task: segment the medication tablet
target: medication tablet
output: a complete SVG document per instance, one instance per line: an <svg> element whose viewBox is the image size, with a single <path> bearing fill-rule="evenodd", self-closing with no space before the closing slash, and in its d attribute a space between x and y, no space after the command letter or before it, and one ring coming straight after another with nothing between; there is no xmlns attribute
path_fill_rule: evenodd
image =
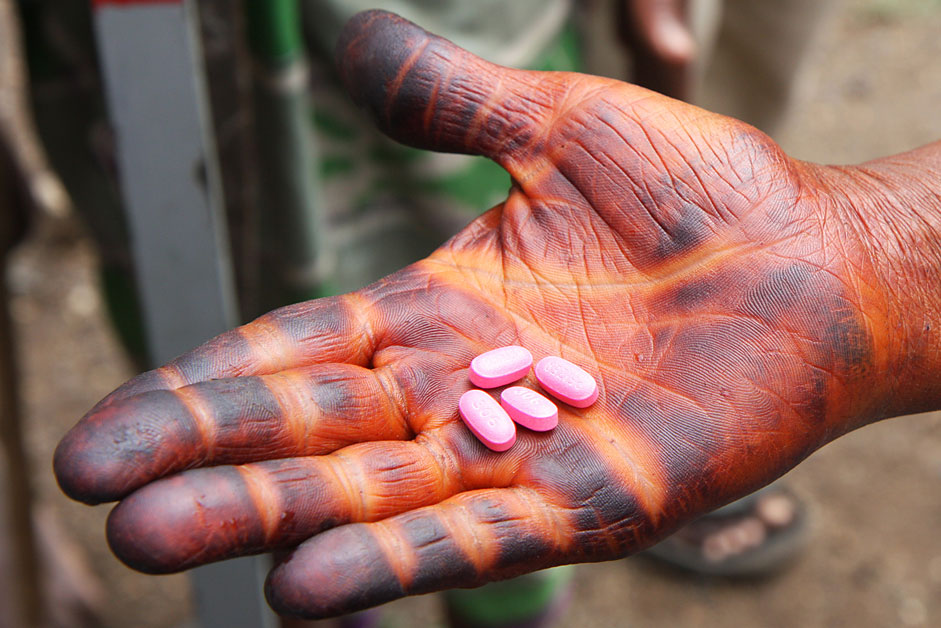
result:
<svg viewBox="0 0 941 628"><path fill-rule="evenodd" d="M516 381L525 376L531 367L533 360L531 353L523 347L512 345L492 350L479 355L472 360L469 371L470 380L473 384L482 388L492 388L505 385Z"/></svg>
<svg viewBox="0 0 941 628"><path fill-rule="evenodd" d="M595 380L585 371L576 365L560 357L550 356L539 361L535 368L535 374L538 381L545 390L558 399L572 406L579 408L586 408L595 402L599 393Z"/></svg>
<svg viewBox="0 0 941 628"><path fill-rule="evenodd" d="M535 431L547 431L556 427L558 423L558 408L554 403L536 391L520 386L514 386L506 389L501 393L501 404L513 421L525 427Z"/></svg>
<svg viewBox="0 0 941 628"><path fill-rule="evenodd" d="M516 442L516 430L515 425L507 413L493 397L481 390L474 389L464 393L459 401L459 411L466 425L484 445L495 451L504 451L508 449Z"/></svg>

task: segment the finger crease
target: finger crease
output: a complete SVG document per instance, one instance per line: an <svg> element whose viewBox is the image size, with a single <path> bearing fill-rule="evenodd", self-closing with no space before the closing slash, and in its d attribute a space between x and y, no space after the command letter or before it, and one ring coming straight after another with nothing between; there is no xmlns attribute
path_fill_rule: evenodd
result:
<svg viewBox="0 0 941 628"><path fill-rule="evenodd" d="M418 564L418 557L415 548L402 542L402 531L393 519L370 524L369 528L380 549L403 589L408 591Z"/></svg>
<svg viewBox="0 0 941 628"><path fill-rule="evenodd" d="M280 494L268 474L256 466L248 465L236 466L245 483L246 490L255 507L263 532L265 545L269 544L274 537L280 520L281 506Z"/></svg>
<svg viewBox="0 0 941 628"><path fill-rule="evenodd" d="M340 493L340 497L347 496L346 501L349 505L349 521L354 522L367 521L370 514L364 488L367 484L368 480L360 470L357 460L340 452L335 452L330 458L324 458L324 469L333 475L335 483ZM345 501L338 498L338 503Z"/></svg>
<svg viewBox="0 0 941 628"><path fill-rule="evenodd" d="M310 455L309 448L314 439L310 436L314 427L323 414L322 410L312 397L307 375L296 371L290 371L262 378L265 384L274 397L281 412L281 418L284 431L291 435L297 455Z"/></svg>
<svg viewBox="0 0 941 628"><path fill-rule="evenodd" d="M354 333L350 335L365 339L365 344L357 355L358 363L370 363L379 341L371 322L371 314L374 303L351 292L343 297L349 313L355 321L354 330L358 330L358 334Z"/></svg>
<svg viewBox="0 0 941 628"><path fill-rule="evenodd" d="M286 337L279 327L266 321L263 317L249 324L238 327L235 331L247 342L251 354L258 363L258 374L274 373L284 368L293 362L293 357L295 345L291 339Z"/></svg>
<svg viewBox="0 0 941 628"><path fill-rule="evenodd" d="M438 476L444 479L444 483L448 497L467 490L463 474L463 470L456 457L452 448L445 446L441 441L438 435L438 430L423 432L419 438L421 444L434 463L438 471Z"/></svg>
<svg viewBox="0 0 941 628"><path fill-rule="evenodd" d="M487 550L494 543L485 543L478 534L479 527L477 518L463 503L456 503L451 507L442 508L439 519L452 536L456 545L473 565L478 575L486 573L488 567L493 561Z"/></svg>
<svg viewBox="0 0 941 628"><path fill-rule="evenodd" d="M552 546L561 553L565 553L568 549L574 536L569 522L552 503L548 502L543 496L533 489L526 487L514 487L515 494L525 506L525 511L529 512L533 518L540 520L535 527L542 530L546 530L551 537Z"/></svg>
<svg viewBox="0 0 941 628"><path fill-rule="evenodd" d="M412 439L415 434L405 410L407 404L404 394L395 377L388 369L380 368L372 371L386 399L386 402L392 412L384 413L392 429L390 433L398 433L405 434L405 438Z"/></svg>
<svg viewBox="0 0 941 628"><path fill-rule="evenodd" d="M181 388L190 384L186 377L182 373L173 363L171 363L155 369L165 383L168 389L173 390Z"/></svg>
<svg viewBox="0 0 941 628"><path fill-rule="evenodd" d="M197 389L193 386L171 389L171 391L179 400L187 410L204 447L204 460L215 460L218 432L218 424L213 418L213 410Z"/></svg>

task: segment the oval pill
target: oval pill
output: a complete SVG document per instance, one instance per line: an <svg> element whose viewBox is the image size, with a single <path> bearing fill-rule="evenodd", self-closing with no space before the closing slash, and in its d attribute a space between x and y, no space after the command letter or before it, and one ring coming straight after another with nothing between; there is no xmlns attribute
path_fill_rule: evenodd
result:
<svg viewBox="0 0 941 628"><path fill-rule="evenodd" d="M579 408L586 408L595 402L599 393L596 381L585 371L576 365L560 357L550 356L540 360L535 366L535 374L538 381L545 390L558 399L572 406Z"/></svg>
<svg viewBox="0 0 941 628"><path fill-rule="evenodd" d="M516 429L515 425L507 413L496 400L487 393L481 390L474 389L464 393L459 401L459 412L466 425L482 443L492 450L500 452L509 449L516 441Z"/></svg>
<svg viewBox="0 0 941 628"><path fill-rule="evenodd" d="M536 431L547 431L556 427L558 423L558 408L554 403L536 391L520 386L514 386L506 389L501 393L501 405L513 421L529 429Z"/></svg>
<svg viewBox="0 0 941 628"><path fill-rule="evenodd" d="M469 371L470 380L473 384L482 388L492 388L505 385L519 380L527 374L533 362L533 358L530 352L522 346L510 345L482 353L472 360Z"/></svg>

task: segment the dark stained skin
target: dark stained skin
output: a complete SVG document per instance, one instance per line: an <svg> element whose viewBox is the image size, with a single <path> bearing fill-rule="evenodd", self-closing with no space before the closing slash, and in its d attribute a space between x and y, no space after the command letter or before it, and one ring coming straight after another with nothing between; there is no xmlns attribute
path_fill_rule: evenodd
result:
<svg viewBox="0 0 941 628"><path fill-rule="evenodd" d="M119 500L106 525L109 544L120 559L141 572L164 573L241 555L295 547L268 577L267 598L284 614L321 618L443 588L475 585L558 564L615 559L648 547L693 518L771 482L825 443L872 420L941 407L938 288L941 284L941 145L854 167L828 167L794 161L756 129L628 84L579 74L523 72L491 65L389 13L367 12L352 19L339 44L339 71L351 94L390 136L415 146L489 156L514 178L507 201L485 213L429 257L356 293L279 308L125 384L93 408L61 442L53 463L64 492L88 504ZM457 415L458 397L471 387L465 369L477 354L509 343L527 346L536 358L557 354L585 368L599 381L600 400L584 411L561 405L559 427L546 434L520 429L517 445L503 454L479 444Z"/></svg>

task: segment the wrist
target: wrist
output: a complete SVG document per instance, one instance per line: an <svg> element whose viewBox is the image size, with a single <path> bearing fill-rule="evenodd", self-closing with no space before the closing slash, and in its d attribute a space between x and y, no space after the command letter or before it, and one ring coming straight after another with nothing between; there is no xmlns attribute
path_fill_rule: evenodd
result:
<svg viewBox="0 0 941 628"><path fill-rule="evenodd" d="M877 398L871 409L871 420L941 408L941 141L910 152L850 167L828 167L828 184L838 216L837 222L851 275L859 295L860 307L870 326L875 346L880 349L878 363L872 370L869 390L874 391Z"/></svg>

